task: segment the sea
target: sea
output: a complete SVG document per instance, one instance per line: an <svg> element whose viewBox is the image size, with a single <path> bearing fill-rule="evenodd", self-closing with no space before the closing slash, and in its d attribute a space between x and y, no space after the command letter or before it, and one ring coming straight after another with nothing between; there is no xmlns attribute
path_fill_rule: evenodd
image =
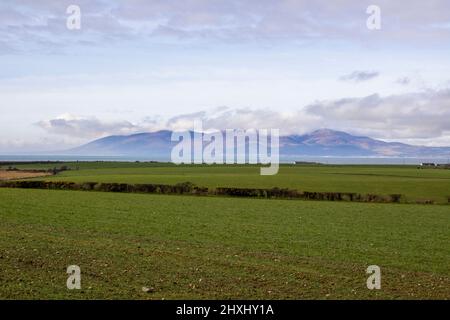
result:
<svg viewBox="0 0 450 320"><path fill-rule="evenodd" d="M280 163L308 162L325 164L358 165L358 164L365 165L418 165L422 163L448 164L450 163L450 159L442 158L433 158L379 157L319 157L301 156L299 157L293 157L285 158L281 157ZM155 161L168 162L168 159L159 158L151 158L143 156L88 156L66 155L0 155L0 162L19 162L56 161L73 162L77 161L82 162L108 161L127 162L134 162L138 161L142 162L151 161Z"/></svg>

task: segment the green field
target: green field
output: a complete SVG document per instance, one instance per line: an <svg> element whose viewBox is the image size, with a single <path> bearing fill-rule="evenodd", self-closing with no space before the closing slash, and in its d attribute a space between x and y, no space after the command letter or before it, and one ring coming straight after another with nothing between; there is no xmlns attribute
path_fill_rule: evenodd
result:
<svg viewBox="0 0 450 320"><path fill-rule="evenodd" d="M0 298L133 298L146 299L199 298L287 298L295 299L402 298L450 298L450 262L449 231L450 219L448 207L442 206L342 203L302 201L242 199L61 191L0 189L0 210L2 217L0 224ZM66 289L66 267L72 264L80 265L82 272L82 291L70 291ZM365 268L372 263L382 268L382 290L374 291L367 290ZM141 292L144 286L155 288L153 293Z"/></svg>
<svg viewBox="0 0 450 320"><path fill-rule="evenodd" d="M128 299L281 299L424 299L433 298L450 299L450 210L448 205L384 204L232 198L46 190L0 189L0 299L109 299L113 298ZM383 194L401 193L412 199L433 199L444 203L450 192L450 170L420 170L414 167L392 166L282 166L277 176L259 177L259 168L248 166L182 166L142 163L74 163L68 165L74 169L46 179L80 182L175 183L189 180L201 186L286 187L302 190L363 192ZM368 290L366 286L366 267L377 264L382 269L382 290ZM70 265L79 265L82 273L82 290L68 290L66 268ZM16 165L21 168L47 168L55 165ZM143 287L152 288L150 292L142 292Z"/></svg>
<svg viewBox="0 0 450 320"><path fill-rule="evenodd" d="M81 163L67 164L74 169L80 169L63 172L46 180L70 181L75 182L110 182L133 183L173 184L189 181L201 186L212 187L234 187L267 188L275 187L296 189L302 191L331 192L350 192L380 194L380 195L401 194L410 202L432 200L438 203L447 203L450 196L450 170L436 169L418 169L414 166L308 166L282 165L277 175L271 176L260 176L258 166L178 166L167 164L135 163ZM56 165L22 165L17 168L49 168Z"/></svg>

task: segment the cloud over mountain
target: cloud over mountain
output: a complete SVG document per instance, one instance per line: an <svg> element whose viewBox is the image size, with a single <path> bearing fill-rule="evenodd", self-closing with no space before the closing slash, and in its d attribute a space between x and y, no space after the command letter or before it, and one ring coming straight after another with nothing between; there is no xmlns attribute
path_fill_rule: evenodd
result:
<svg viewBox="0 0 450 320"><path fill-rule="evenodd" d="M82 138L90 138L107 135L116 134L123 134L132 133L138 131L139 127L127 121L119 121L109 122L101 121L93 117L87 118L79 117L68 114L56 117L54 119L39 121L36 125L53 134L71 136Z"/></svg>
<svg viewBox="0 0 450 320"><path fill-rule="evenodd" d="M332 128L338 130L346 130L352 133L368 135L380 139L406 141L412 143L431 145L450 145L450 89L443 89L387 96L381 96L377 94L359 98L353 97L330 101L319 101L293 112L280 112L269 109L220 107L211 110L184 114L164 119L156 116L146 118L141 121L134 123L124 120L108 122L93 118L86 118L67 115L48 120L40 121L37 125L49 133L87 138L96 138L109 135L148 132L165 129L170 130L191 130L194 120L202 120L203 130L245 129L279 128L283 134L302 134L318 128Z"/></svg>
<svg viewBox="0 0 450 320"><path fill-rule="evenodd" d="M411 140L430 139L446 136L447 144L450 143L450 124L448 120L450 116L450 88L441 90L429 90L421 92L393 95L384 97L376 94L360 98L347 98L334 101L318 102L307 107L306 112L320 117L326 126L342 128L351 128L360 133L383 139L407 139Z"/></svg>
<svg viewBox="0 0 450 320"><path fill-rule="evenodd" d="M361 136L354 136L347 133L326 129L322 129L303 135L294 135L280 136L279 143L281 160L294 159L299 156L331 156L340 157L344 156L363 157L446 157L450 155L450 147L442 148L414 146L398 143L388 143ZM172 138L172 132L167 130L130 135L110 136L95 140L74 149L63 151L64 154L87 155L94 156L98 155L123 156L137 156L166 161L170 159L172 149L177 143L177 137ZM191 138L194 138L191 131Z"/></svg>

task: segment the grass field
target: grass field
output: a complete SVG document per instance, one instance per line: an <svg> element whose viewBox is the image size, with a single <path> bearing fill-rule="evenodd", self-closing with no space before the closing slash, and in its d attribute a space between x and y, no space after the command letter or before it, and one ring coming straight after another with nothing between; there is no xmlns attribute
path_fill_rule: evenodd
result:
<svg viewBox="0 0 450 320"><path fill-rule="evenodd" d="M447 206L339 203L278 200L240 199L63 191L0 189L0 210L2 217L0 224L0 298L133 298L146 299L199 298L287 298L293 299L374 298L450 298L450 255L449 236L450 216ZM82 291L69 291L66 287L66 267L72 264L80 265L82 272ZM374 291L367 290L365 268L372 263L382 268L382 290ZM153 293L142 293L143 286L155 288Z"/></svg>
<svg viewBox="0 0 450 320"><path fill-rule="evenodd" d="M436 169L418 169L414 166L308 166L282 165L277 175L271 176L260 176L258 166L177 166L168 164L136 163L85 163L81 162L67 164L72 168L77 170L67 171L45 179L50 180L81 182L106 182L172 184L189 181L201 186L212 187L235 187L268 188L276 187L296 189L302 191L347 192L368 193L385 195L392 194L403 194L408 202L427 200L432 200L438 203L447 203L450 195L450 170ZM20 168L47 169L55 165L39 164L16 166Z"/></svg>
<svg viewBox="0 0 450 320"><path fill-rule="evenodd" d="M91 299L173 299L240 298L255 299L407 299L450 298L450 211L448 205L386 204L324 202L317 201L252 199L44 190L0 189L0 299ZM80 182L174 183L188 181L204 186L287 187L301 190L365 192L382 194L401 193L412 199L433 199L443 203L450 192L450 170L420 170L414 167L392 166L281 166L278 176L261 177L257 166L182 166L142 163L74 163L68 165L74 169L44 179ZM370 291L366 286L366 268L374 263L382 269L382 289ZM82 269L82 290L68 290L66 268L74 263ZM16 165L21 169L47 169L58 165L48 164L38 165ZM153 288L148 292L142 292L143 287Z"/></svg>

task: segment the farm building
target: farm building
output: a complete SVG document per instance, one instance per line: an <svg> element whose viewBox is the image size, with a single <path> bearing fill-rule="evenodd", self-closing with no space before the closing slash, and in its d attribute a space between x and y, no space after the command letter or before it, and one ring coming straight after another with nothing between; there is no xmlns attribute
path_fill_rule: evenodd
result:
<svg viewBox="0 0 450 320"><path fill-rule="evenodd" d="M436 164L434 163L421 163L421 167L436 167Z"/></svg>

